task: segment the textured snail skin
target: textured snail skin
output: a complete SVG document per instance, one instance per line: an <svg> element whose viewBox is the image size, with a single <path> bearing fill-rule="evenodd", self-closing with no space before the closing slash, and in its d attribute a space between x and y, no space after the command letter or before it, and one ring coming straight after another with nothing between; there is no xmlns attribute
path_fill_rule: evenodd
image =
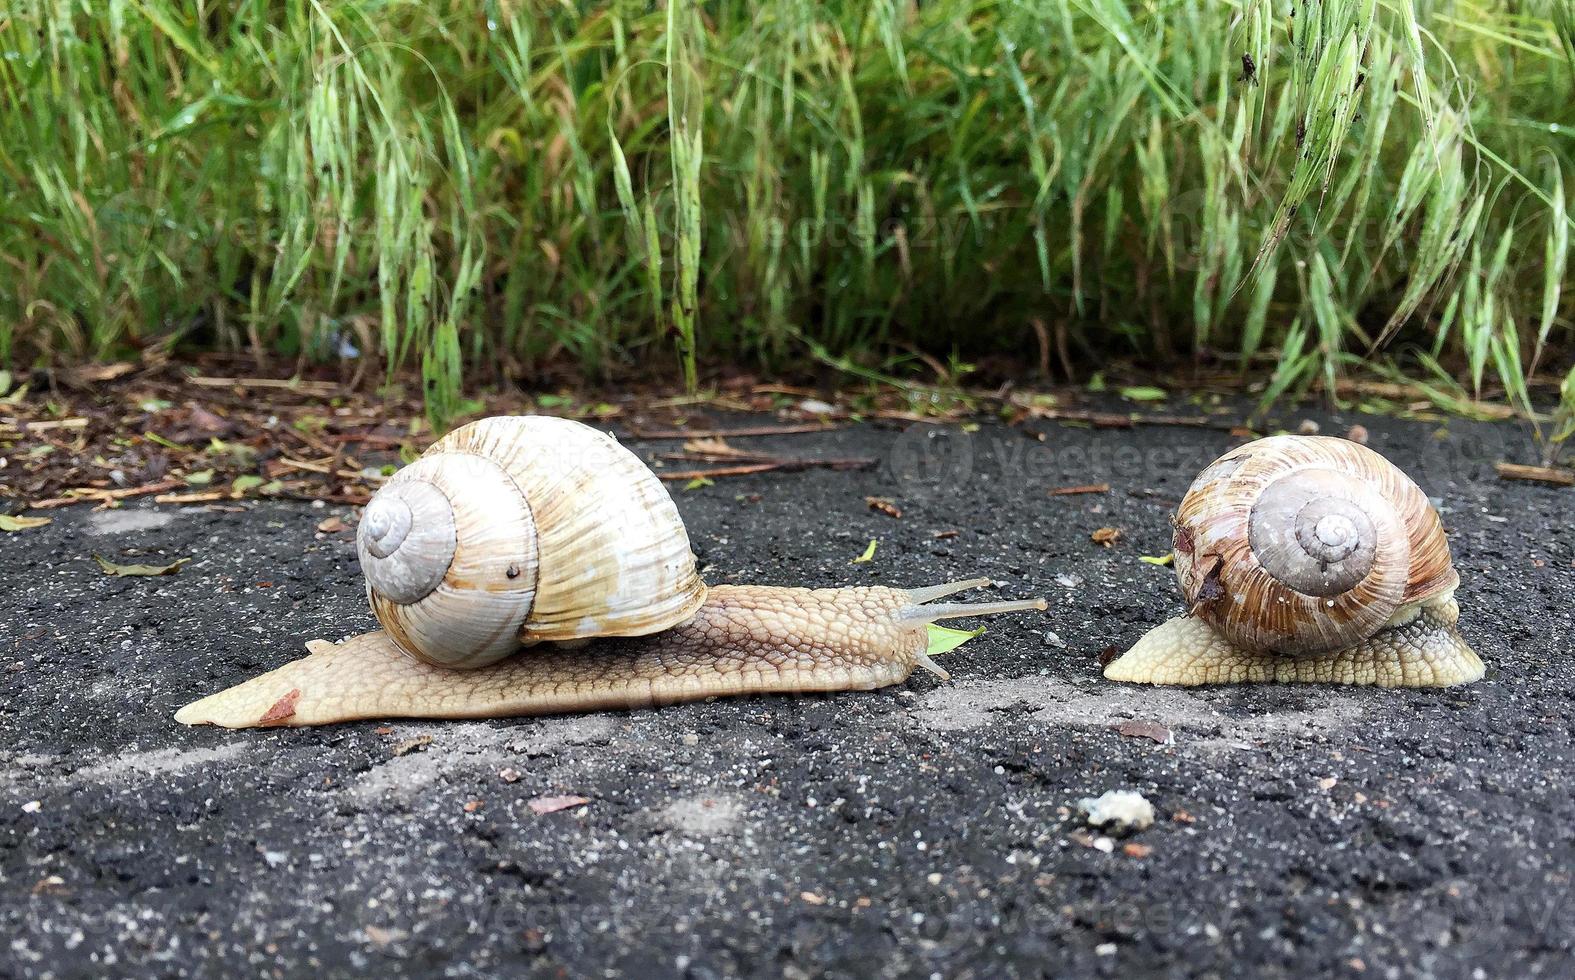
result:
<svg viewBox="0 0 1575 980"><path fill-rule="evenodd" d="M1321 655L1293 656L1245 650L1234 645L1197 616L1176 617L1147 633L1133 648L1106 667L1105 678L1116 681L1181 686L1242 683L1319 683L1397 687L1445 687L1470 683L1483 677L1483 663L1454 629L1460 610L1452 597L1443 597L1403 611L1398 623L1353 646Z"/></svg>
<svg viewBox="0 0 1575 980"><path fill-rule="evenodd" d="M466 671L434 667L409 657L381 630L336 643L311 641L309 656L185 707L175 717L183 724L212 724L230 728L319 725L361 719L404 717L480 718L650 707L728 695L868 690L903 682L918 665L945 676L926 656L927 623L945 617L1045 608L1043 600L998 603L921 605L925 600L983 583L984 579L917 591L877 587L830 589L716 586L694 618L661 633L635 638L605 638L572 647L533 647L500 662Z"/></svg>

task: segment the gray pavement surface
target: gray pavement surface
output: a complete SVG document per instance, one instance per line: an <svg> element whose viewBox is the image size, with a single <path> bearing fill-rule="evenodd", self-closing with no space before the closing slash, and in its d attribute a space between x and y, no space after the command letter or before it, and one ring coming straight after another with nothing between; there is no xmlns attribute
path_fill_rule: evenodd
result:
<svg viewBox="0 0 1575 980"><path fill-rule="evenodd" d="M1097 658L1180 610L1170 570L1138 561L1169 550L1167 516L1198 468L1239 441L1221 431L1149 427L1106 432L1052 424L971 432L869 426L747 443L796 454L881 456L879 471L776 473L675 494L710 582L921 585L983 573L1007 596L1047 595L1050 612L991 619L988 633L945 657L951 684L918 673L906 686L871 693L729 701L552 719L363 723L311 730L185 730L170 718L181 704L303 654L304 641L371 629L350 534L316 530L337 508L264 502L237 513L192 509L64 510L48 528L0 536L0 977L346 974L847 977L1146 976L1575 977L1575 700L1575 492L1496 480L1495 458L1531 459L1528 437L1509 427L1321 417L1328 433L1356 420L1441 503L1462 581L1463 633L1490 666L1481 684L1442 692L1280 686L1157 691L1103 683ZM1079 824L1077 800L1121 787L1147 796L1159 822L1129 839L1109 839ZM89 558L95 552L117 561L193 560L173 578L109 578ZM1168 746L1112 729L1132 719L1158 722L1174 733ZM590 798L582 807L538 815L529 802L566 793ZM1103 481L1110 494L1051 498L1048 488ZM890 496L904 511L898 521L869 509L866 495ZM1095 546L1089 534L1108 525L1125 532L1115 548ZM881 541L874 562L850 565L872 537Z"/></svg>

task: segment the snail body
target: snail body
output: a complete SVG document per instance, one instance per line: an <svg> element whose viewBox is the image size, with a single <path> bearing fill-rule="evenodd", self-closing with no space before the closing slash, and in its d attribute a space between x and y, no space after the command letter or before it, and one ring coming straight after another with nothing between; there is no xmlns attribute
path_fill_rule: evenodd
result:
<svg viewBox="0 0 1575 980"><path fill-rule="evenodd" d="M1109 680L1178 685L1249 682L1297 681L1394 686L1449 686L1481 679L1483 664L1455 630L1460 612L1453 596L1459 584L1439 517L1420 487L1381 455L1351 441L1325 437L1281 436L1259 440L1221 456L1195 479L1174 517L1174 566L1188 613L1150 631L1104 671Z"/></svg>
<svg viewBox="0 0 1575 980"><path fill-rule="evenodd" d="M357 719L399 717L477 718L656 706L723 695L866 690L903 682L917 666L947 676L927 655L927 625L940 619L1046 608L1042 599L976 603L934 601L989 582L976 579L917 589L862 587L835 589L705 585L700 579L682 522L661 483L634 455L597 430L567 420L530 416L485 419L457 429L388 481L366 506L356 543L373 611L383 628L336 643L308 642L309 656L184 707L175 717L181 723L243 727L326 724Z"/></svg>

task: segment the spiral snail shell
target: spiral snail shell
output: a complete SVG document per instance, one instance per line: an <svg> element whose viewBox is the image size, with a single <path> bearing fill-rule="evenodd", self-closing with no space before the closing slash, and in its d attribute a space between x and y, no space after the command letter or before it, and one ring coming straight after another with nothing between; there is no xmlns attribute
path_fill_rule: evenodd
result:
<svg viewBox="0 0 1575 980"><path fill-rule="evenodd" d="M357 532L357 550L374 614L393 640L410 655L438 666L466 668L494 662L533 642L652 634L692 617L706 598L683 523L663 486L638 458L610 437L582 424L552 416L494 417L466 425L433 444L418 461L395 474L367 505Z"/></svg>
<svg viewBox="0 0 1575 980"><path fill-rule="evenodd" d="M975 579L915 589L876 587L817 589L741 585L707 588L698 575L686 531L667 491L639 459L608 436L575 421L529 416L484 419L457 429L388 481L365 507L356 546L372 608L383 629L335 643L311 640L307 657L186 706L175 717L183 723L243 727L323 724L366 717L490 717L660 705L724 695L871 689L901 683L919 666L946 677L928 655L927 624L946 618L1045 609L1043 599L961 603L934 601L990 581Z"/></svg>
<svg viewBox="0 0 1575 980"><path fill-rule="evenodd" d="M1416 483L1379 454L1357 443L1328 437L1278 436L1256 441L1220 457L1196 478L1174 516L1174 565L1188 614L1153 630L1105 670L1109 679L1174 684L1300 680L1404 686L1439 686L1469 682L1482 677L1482 663L1454 630L1459 611L1453 597L1459 581L1438 514Z"/></svg>

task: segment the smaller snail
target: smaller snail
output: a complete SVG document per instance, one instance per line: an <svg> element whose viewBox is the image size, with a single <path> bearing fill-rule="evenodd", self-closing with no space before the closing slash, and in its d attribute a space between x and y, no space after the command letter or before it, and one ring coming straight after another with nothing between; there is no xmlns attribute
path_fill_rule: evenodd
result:
<svg viewBox="0 0 1575 980"><path fill-rule="evenodd" d="M927 655L929 624L941 619L1047 608L1042 598L969 604L934 601L990 581L976 579L917 589L862 587L834 589L707 585L699 578L685 529L665 488L637 457L602 432L569 420L529 416L484 419L455 430L390 479L367 504L357 532L357 548L372 608L383 629L335 643L311 640L308 656L180 709L176 721L229 727L298 726L387 717L479 718L656 706L725 695L866 690L902 683L917 666L947 676Z"/></svg>
<svg viewBox="0 0 1575 980"><path fill-rule="evenodd" d="M1483 663L1455 630L1460 612L1453 596L1460 583L1437 512L1414 481L1380 455L1357 443L1329 437L1278 436L1259 440L1227 453L1204 470L1194 482L1174 517L1174 567L1189 612L1150 631L1104 670L1109 680L1176 685L1253 682L1312 682L1421 687L1453 686L1481 679Z"/></svg>

